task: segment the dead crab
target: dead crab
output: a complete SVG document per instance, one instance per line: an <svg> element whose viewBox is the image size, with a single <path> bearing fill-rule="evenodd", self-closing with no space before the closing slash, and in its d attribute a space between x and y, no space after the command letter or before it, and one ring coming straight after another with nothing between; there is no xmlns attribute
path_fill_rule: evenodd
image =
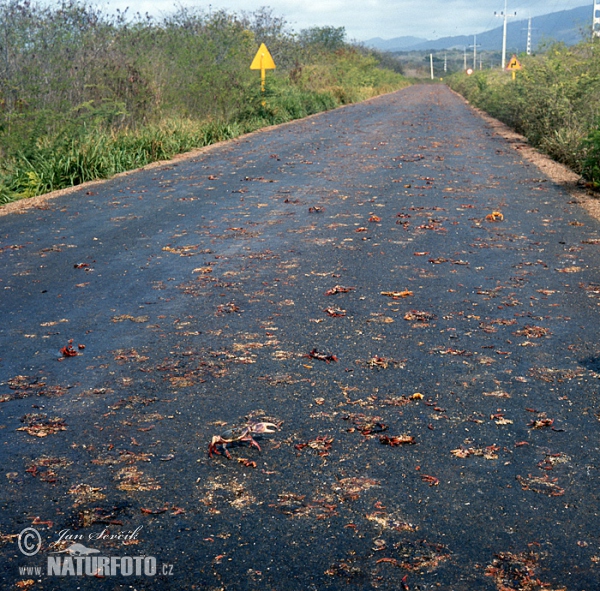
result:
<svg viewBox="0 0 600 591"><path fill-rule="evenodd" d="M257 423L250 423L240 427L234 427L219 435L213 437L208 449L209 458L214 453L221 455L221 453L217 448L221 446L226 456L230 458L232 457L227 449L227 445L239 442L248 442L252 446L256 447L260 452L261 448L252 435L267 433L273 433L278 427L274 423L266 422L259 422Z"/></svg>

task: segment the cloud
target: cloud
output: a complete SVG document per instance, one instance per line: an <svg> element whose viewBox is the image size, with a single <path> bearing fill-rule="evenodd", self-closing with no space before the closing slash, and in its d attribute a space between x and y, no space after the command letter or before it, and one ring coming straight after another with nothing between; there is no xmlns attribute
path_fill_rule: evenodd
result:
<svg viewBox="0 0 600 591"><path fill-rule="evenodd" d="M315 26L345 27L349 39L364 40L375 37L390 38L408 35L434 39L447 36L476 34L502 25L502 19L494 17L494 11L501 12L504 8L503 0L308 0L302 2L287 0L274 0L262 2L258 0L215 0L211 4L198 0L181 0L175 4L172 0L135 1L121 0L110 0L105 9L110 12L118 8L122 10L129 6L131 12L149 13L154 16L175 12L181 6L200 9L204 11L222 9L232 12L252 12L265 5L272 9L275 15L284 17L294 31ZM518 11L518 18L524 19L553 11L569 9L589 4L591 25L592 2L583 0L562 0L551 4L533 0L508 0L508 12Z"/></svg>

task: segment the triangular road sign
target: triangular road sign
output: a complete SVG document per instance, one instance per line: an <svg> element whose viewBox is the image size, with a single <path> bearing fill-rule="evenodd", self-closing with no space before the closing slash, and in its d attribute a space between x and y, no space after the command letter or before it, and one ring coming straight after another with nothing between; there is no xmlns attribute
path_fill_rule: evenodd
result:
<svg viewBox="0 0 600 591"><path fill-rule="evenodd" d="M258 70L275 69L276 66L272 57L269 51L264 43L262 43L259 48L249 69Z"/></svg>
<svg viewBox="0 0 600 591"><path fill-rule="evenodd" d="M518 59L516 55L513 55L506 67L506 70L521 70L522 66Z"/></svg>

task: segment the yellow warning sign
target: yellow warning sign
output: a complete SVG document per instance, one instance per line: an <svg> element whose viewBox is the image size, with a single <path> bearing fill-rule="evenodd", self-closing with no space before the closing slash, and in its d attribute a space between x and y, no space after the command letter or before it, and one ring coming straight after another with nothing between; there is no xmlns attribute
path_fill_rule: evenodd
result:
<svg viewBox="0 0 600 591"><path fill-rule="evenodd" d="M261 74L261 92L265 93L266 70L277 68L269 51L264 43L261 44L251 64L250 69L255 70L260 70ZM267 105L263 99L262 106Z"/></svg>
<svg viewBox="0 0 600 591"><path fill-rule="evenodd" d="M518 59L516 55L513 55L506 67L506 70L511 71L517 70L521 70L522 66Z"/></svg>
<svg viewBox="0 0 600 591"><path fill-rule="evenodd" d="M250 69L254 70L258 70L275 69L276 66L272 57L269 51L264 43L262 43L259 48L251 64Z"/></svg>

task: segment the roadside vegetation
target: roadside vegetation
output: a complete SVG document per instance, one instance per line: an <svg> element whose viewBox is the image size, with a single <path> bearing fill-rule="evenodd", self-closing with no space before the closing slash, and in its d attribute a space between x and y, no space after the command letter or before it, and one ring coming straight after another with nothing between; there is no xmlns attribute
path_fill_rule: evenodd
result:
<svg viewBox="0 0 600 591"><path fill-rule="evenodd" d="M578 173L595 189L600 189L600 44L596 41L569 47L559 44L551 46L537 56L519 56L523 67L513 82L510 74L496 70L479 71L469 76L463 73L454 74L445 80L455 90L460 93L472 104L507 124L526 137L535 146L556 160L565 164Z"/></svg>
<svg viewBox="0 0 600 591"><path fill-rule="evenodd" d="M0 0L0 204L112 175L247 132L361 100L408 85L396 60L347 42L344 28L320 27L293 33L283 19L264 8L252 13L206 12L184 8L160 18L122 13L107 14L85 1L65 0L57 8L34 4L26 0ZM278 68L268 72L265 96L260 93L260 73L248 69L261 41L267 45Z"/></svg>

